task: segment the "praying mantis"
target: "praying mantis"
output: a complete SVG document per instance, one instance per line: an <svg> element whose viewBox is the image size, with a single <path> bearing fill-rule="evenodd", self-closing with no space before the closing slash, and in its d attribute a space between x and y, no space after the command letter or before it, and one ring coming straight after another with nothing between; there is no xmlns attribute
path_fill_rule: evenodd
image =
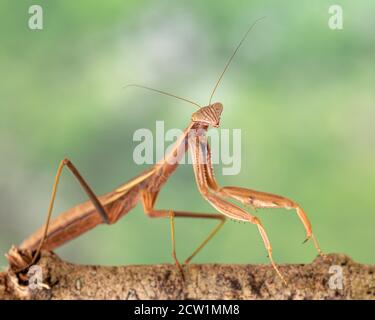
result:
<svg viewBox="0 0 375 320"><path fill-rule="evenodd" d="M236 201L245 207L258 208L275 208L294 209L302 223L306 232L306 241L311 238L318 252L322 254L308 218L302 207L292 200L282 196L241 187L231 186L221 187L216 180L213 169L210 146L206 133L210 127L219 127L224 106L219 102L211 103L215 92L233 58L250 31L260 19L258 19L247 31L237 46L219 77L210 96L208 105L202 106L190 100L159 90L140 85L127 85L147 89L162 94L168 95L196 106L199 109L192 114L190 123L167 154L153 166L147 169L131 180L105 195L97 196L79 172L75 165L68 159L62 160L59 165L54 182L45 224L21 243L17 250L11 249L7 256L16 273L22 273L37 261L42 249L47 250L52 250L77 237L102 223L113 224L129 212L141 201L144 212L151 218L169 217L170 221L172 245L172 256L176 265L183 274L183 268L176 255L174 218L215 219L218 223L205 239L185 261L187 265L195 256L214 236L223 226L227 218L239 221L249 222L257 227L272 265L276 272L285 283L284 278L273 259L271 243L260 219L228 200ZM160 190L177 168L182 157L187 151L191 152L196 183L201 196L218 212L214 213L200 213L167 209L156 209L155 205ZM56 217L53 221L51 217L59 181L64 168L70 171L88 196L88 201L77 205Z"/></svg>

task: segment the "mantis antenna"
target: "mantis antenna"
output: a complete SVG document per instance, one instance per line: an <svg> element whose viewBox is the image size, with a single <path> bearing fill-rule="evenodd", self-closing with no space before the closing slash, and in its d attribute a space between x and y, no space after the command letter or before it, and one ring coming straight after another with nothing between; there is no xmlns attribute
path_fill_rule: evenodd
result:
<svg viewBox="0 0 375 320"><path fill-rule="evenodd" d="M192 101L182 97L177 96L173 94L156 89L141 85L135 84L130 84L123 87L125 89L129 87L135 87L144 89L149 90L154 92L172 97L189 103L199 107L200 109L201 107L201 106L195 102Z"/></svg>
<svg viewBox="0 0 375 320"><path fill-rule="evenodd" d="M262 18L257 19L249 28L237 46L233 53L230 57L221 74L218 80L215 85L210 97L208 106L209 105L211 105L211 102L215 92L223 77L225 73L233 59L237 52L240 47L250 32L257 23L265 18L266 17L262 17Z"/></svg>

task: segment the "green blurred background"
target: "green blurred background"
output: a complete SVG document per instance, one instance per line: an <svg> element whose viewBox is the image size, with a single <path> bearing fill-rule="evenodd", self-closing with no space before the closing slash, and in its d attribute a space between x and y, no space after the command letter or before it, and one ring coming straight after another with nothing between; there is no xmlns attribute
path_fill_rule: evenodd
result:
<svg viewBox="0 0 375 320"><path fill-rule="evenodd" d="M7 265L3 254L14 244L18 244L44 222L54 176L60 160L69 156L98 194L108 192L145 168L133 163L133 132L139 128L155 129L155 120L166 120L166 128L183 128L189 123L192 107L182 102L136 89L122 90L124 84L136 82L163 89L205 103L222 68L248 26L261 16L268 16L251 33L236 57L218 90L215 100L223 102L222 128L242 128L242 170L238 176L222 176L220 166L214 166L221 185L237 185L284 195L298 201L307 211L321 245L326 252L344 252L362 263L375 263L375 128L374 82L375 60L375 1L340 1L344 11L344 30L334 31L328 27L330 1L191 1L187 2L153 1L81 1L1 1L0 5L0 117L0 265ZM64 259L81 263L113 265L172 262L169 219L148 219L140 206L111 227L103 225L56 250ZM196 258L194 262L248 263L269 263L256 227L230 221ZM276 261L280 263L309 262L317 255L311 242L302 246L305 231L294 213L281 210L258 210L272 242ZM157 203L157 208L215 212L198 193L190 165L182 165L163 189ZM178 257L182 260L192 252L214 225L213 221L176 220ZM70 174L65 171L59 190L54 215L86 199L85 195ZM31 4L40 4L44 11L44 30L34 32L28 28L28 9Z"/></svg>

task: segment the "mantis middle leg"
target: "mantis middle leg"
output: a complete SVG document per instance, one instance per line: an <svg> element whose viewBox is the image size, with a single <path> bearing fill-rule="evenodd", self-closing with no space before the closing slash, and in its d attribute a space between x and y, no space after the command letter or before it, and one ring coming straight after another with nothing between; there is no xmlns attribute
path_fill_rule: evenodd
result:
<svg viewBox="0 0 375 320"><path fill-rule="evenodd" d="M198 213L188 211L168 210L158 210L154 209L154 205L158 194L157 192L144 191L142 195L143 205L145 213L149 216L157 218L160 217L170 217L171 225L172 251L172 255L175 262L178 267L182 271L181 263L179 261L176 254L175 240L174 221L174 217L190 218L213 219L220 221L218 225L213 229L205 239L184 262L186 264L190 262L197 253L201 251L206 244L213 238L222 227L226 221L225 216L220 214Z"/></svg>

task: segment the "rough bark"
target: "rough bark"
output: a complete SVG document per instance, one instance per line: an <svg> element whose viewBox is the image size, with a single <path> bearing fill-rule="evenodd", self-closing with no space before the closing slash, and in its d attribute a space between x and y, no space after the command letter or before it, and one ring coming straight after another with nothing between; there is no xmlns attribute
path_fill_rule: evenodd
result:
<svg viewBox="0 0 375 320"><path fill-rule="evenodd" d="M287 279L288 285L284 285L270 265L233 265L211 264L185 266L184 273L185 281L177 269L173 264L153 265L135 265L114 267L98 266L86 266L73 264L63 261L52 252L43 252L41 258L36 264L42 268L43 280L43 287L31 290L27 285L27 281L22 280L10 270L0 273L0 299L375 299L375 266L359 264L342 254L330 254L325 257L319 257L309 264L299 264L281 265L280 269ZM340 267L343 273L343 286L340 290L340 279L333 281Z"/></svg>

